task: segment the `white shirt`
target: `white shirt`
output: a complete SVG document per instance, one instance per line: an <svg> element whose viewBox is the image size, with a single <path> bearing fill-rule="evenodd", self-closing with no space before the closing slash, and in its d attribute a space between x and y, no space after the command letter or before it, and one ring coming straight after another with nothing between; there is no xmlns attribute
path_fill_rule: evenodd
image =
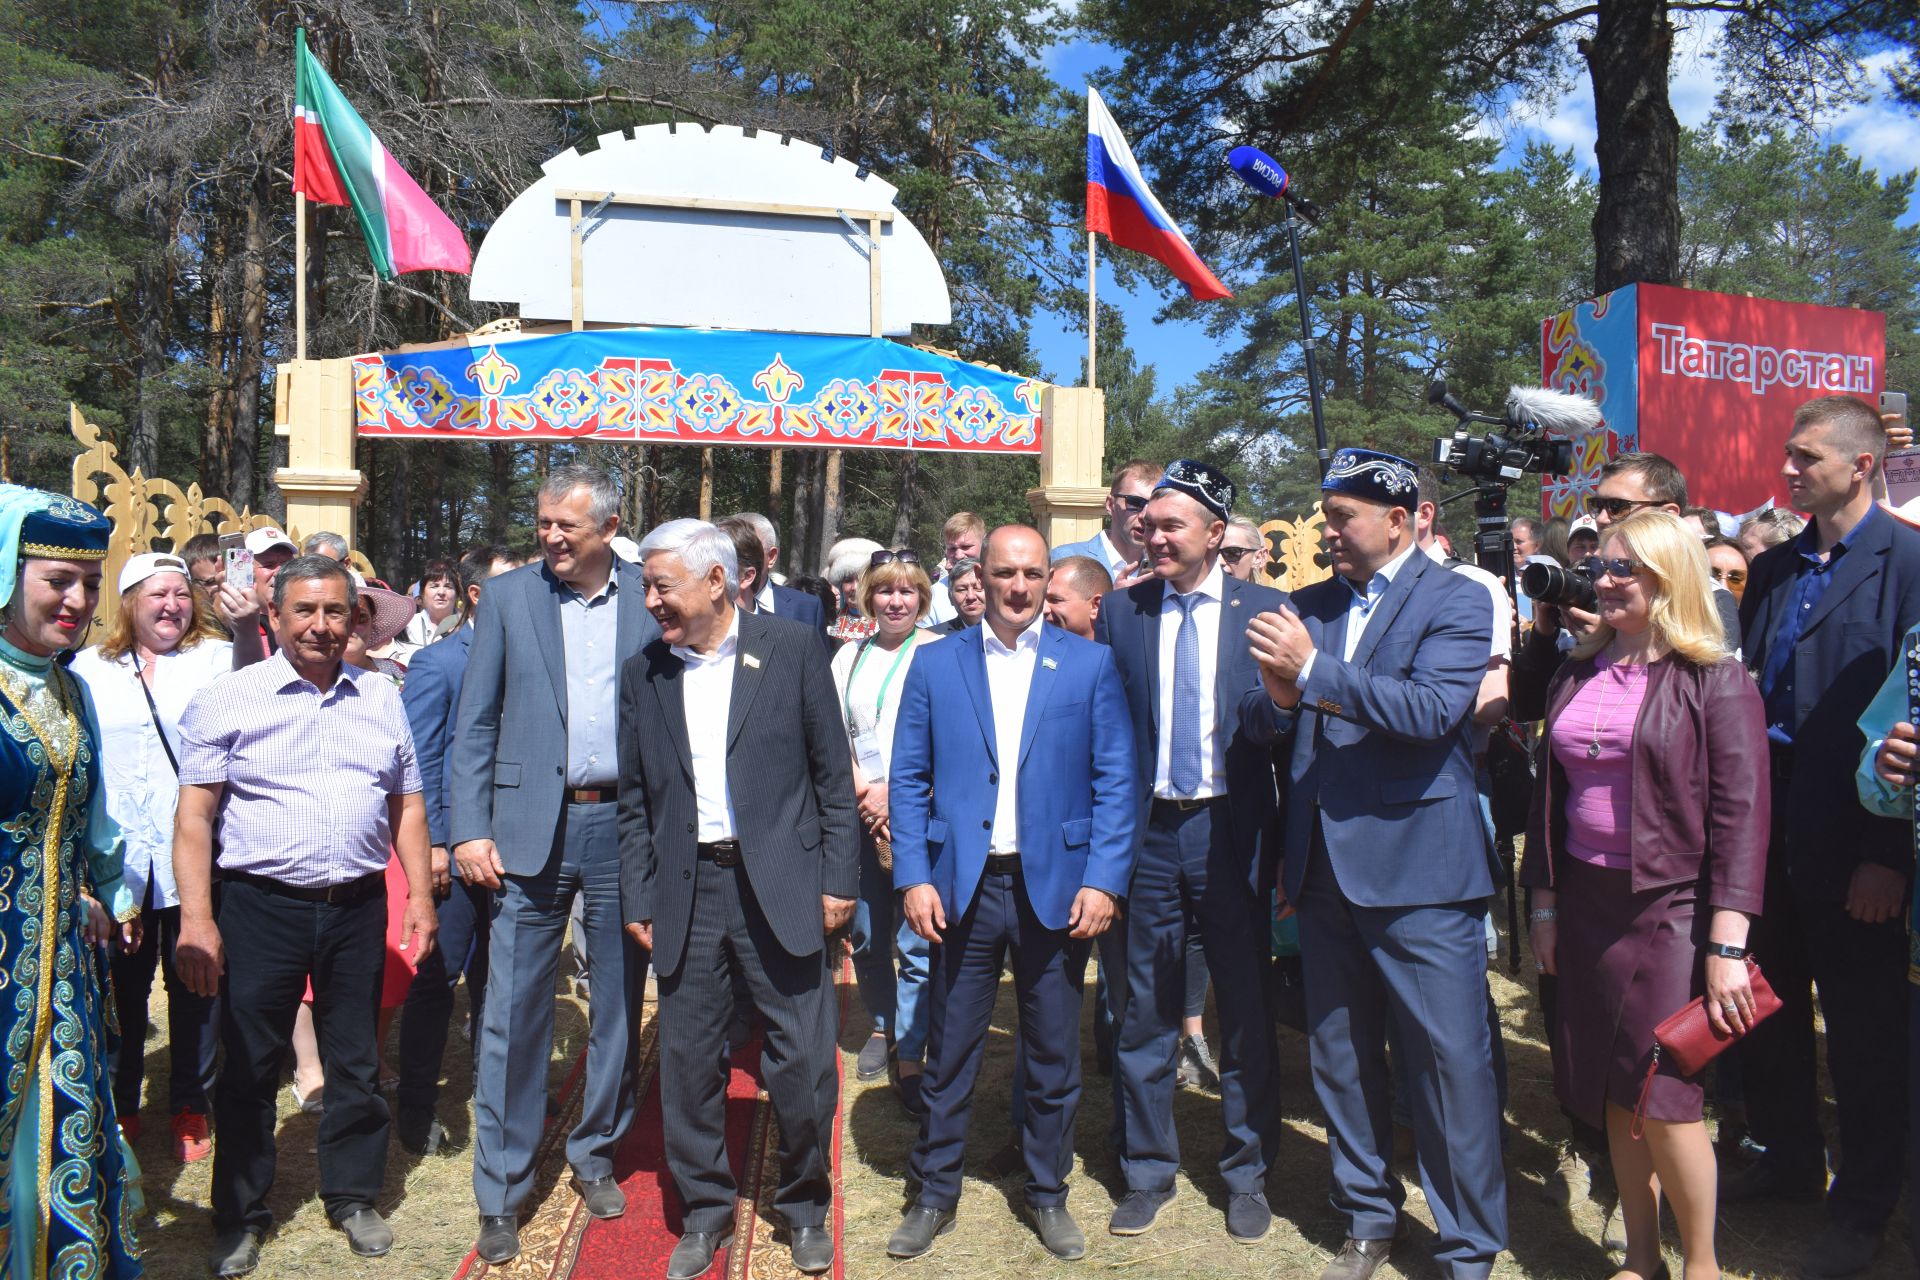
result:
<svg viewBox="0 0 1920 1280"><path fill-rule="evenodd" d="M1012 649L1002 644L990 626L982 626L985 663L995 735L995 752L999 778L989 845L989 854L1018 853L1018 812L1017 799L1020 743L1033 679L1044 615L1037 615L1032 623L1018 635Z"/></svg>
<svg viewBox="0 0 1920 1280"><path fill-rule="evenodd" d="M840 707L850 740L862 734L872 733L882 761L890 767L891 748L901 697L916 647L937 642L940 638L917 628L904 640L902 648L888 653L870 640L846 642L836 653L831 665ZM869 783L887 781L884 772L881 777L865 779Z"/></svg>
<svg viewBox="0 0 1920 1280"><path fill-rule="evenodd" d="M1112 539L1110 530L1103 529L1097 541L1097 548L1109 571L1111 577L1118 578L1130 570L1136 562L1125 559Z"/></svg>
<svg viewBox="0 0 1920 1280"><path fill-rule="evenodd" d="M768 579L763 585L755 597L755 606L756 612L772 615L776 613L775 600L772 580Z"/></svg>
<svg viewBox="0 0 1920 1280"><path fill-rule="evenodd" d="M739 612L735 610L726 636L712 654L704 655L689 647L673 645L670 651L683 661L682 690L696 793L699 842L706 843L735 838L736 829L726 766L726 739L738 646Z"/></svg>
<svg viewBox="0 0 1920 1280"><path fill-rule="evenodd" d="M1209 798L1226 793L1224 744L1217 730L1216 693L1217 663L1225 574L1218 559L1193 593L1197 598L1191 606L1198 635L1199 655L1199 687L1198 714L1202 780L1190 798L1182 795L1171 783L1170 774L1177 642L1183 619L1182 608L1175 598L1180 594L1170 582L1165 585L1159 632L1158 659L1159 689L1154 795L1160 799Z"/></svg>
<svg viewBox="0 0 1920 1280"><path fill-rule="evenodd" d="M1493 610L1493 631L1489 659L1511 659L1512 604L1504 586L1495 575L1469 562L1448 563L1447 557L1436 542L1425 548L1428 556L1448 569L1482 584L1489 594Z"/></svg>
<svg viewBox="0 0 1920 1280"><path fill-rule="evenodd" d="M1384 596L1396 575L1418 548L1411 544L1374 574L1367 586L1364 596L1346 580L1351 597L1346 617L1343 659L1351 663L1372 612ZM1304 690L1318 654L1316 649L1308 657L1296 679L1296 686Z"/></svg>

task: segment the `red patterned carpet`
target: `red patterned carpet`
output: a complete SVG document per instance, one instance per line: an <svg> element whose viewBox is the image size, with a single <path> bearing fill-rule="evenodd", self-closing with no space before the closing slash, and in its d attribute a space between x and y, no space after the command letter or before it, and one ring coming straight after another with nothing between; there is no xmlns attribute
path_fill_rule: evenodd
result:
<svg viewBox="0 0 1920 1280"><path fill-rule="evenodd" d="M522 1255L504 1266L490 1266L470 1252L452 1280L627 1280L662 1276L680 1232L679 1206L664 1159L656 1018L650 1004L643 1027L636 1085L641 1100L634 1124L616 1158L615 1171L629 1200L626 1214L612 1222L591 1219L569 1186L564 1140L577 1115L583 1066L577 1061L562 1091L558 1115L550 1121L539 1158L533 1211L522 1224ZM707 1280L801 1280L785 1247L785 1230L758 1209L763 1194L770 1199L777 1182L777 1132L769 1102L760 1081L760 1044L757 1038L733 1056L727 1099L727 1144L740 1190L733 1246L717 1255ZM835 1280L844 1280L844 1211L840 1193L844 1105L836 1111L833 1157L835 1200L831 1221L836 1243ZM841 983L843 1019L851 981Z"/></svg>

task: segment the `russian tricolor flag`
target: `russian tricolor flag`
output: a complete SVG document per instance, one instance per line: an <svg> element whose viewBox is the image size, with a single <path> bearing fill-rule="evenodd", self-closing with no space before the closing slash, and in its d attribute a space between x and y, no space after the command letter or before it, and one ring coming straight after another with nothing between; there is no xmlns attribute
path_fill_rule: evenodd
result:
<svg viewBox="0 0 1920 1280"><path fill-rule="evenodd" d="M1089 85L1087 230L1104 233L1113 244L1145 253L1166 265L1196 299L1219 299L1233 296L1194 252L1192 246L1149 189L1127 141L1096 90Z"/></svg>

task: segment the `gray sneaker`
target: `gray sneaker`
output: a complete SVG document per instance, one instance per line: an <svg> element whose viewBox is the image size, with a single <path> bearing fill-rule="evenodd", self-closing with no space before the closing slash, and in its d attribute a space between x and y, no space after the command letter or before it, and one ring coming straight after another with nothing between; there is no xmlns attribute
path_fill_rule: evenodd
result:
<svg viewBox="0 0 1920 1280"><path fill-rule="evenodd" d="M1220 1073L1204 1036L1183 1036L1180 1044L1178 1080L1181 1087L1217 1090L1221 1083Z"/></svg>

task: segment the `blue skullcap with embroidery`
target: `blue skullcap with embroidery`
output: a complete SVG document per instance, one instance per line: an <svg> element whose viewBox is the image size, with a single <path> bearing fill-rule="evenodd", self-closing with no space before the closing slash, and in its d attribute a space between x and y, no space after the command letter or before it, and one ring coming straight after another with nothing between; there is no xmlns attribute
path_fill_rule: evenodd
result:
<svg viewBox="0 0 1920 1280"><path fill-rule="evenodd" d="M1419 478L1416 465L1395 455L1362 448L1342 448L1334 454L1321 486L1323 492L1341 493L1413 511L1418 502Z"/></svg>
<svg viewBox="0 0 1920 1280"><path fill-rule="evenodd" d="M99 511L70 497L22 486L0 484L0 607L12 601L20 560L27 558L101 560L106 557L111 524Z"/></svg>
<svg viewBox="0 0 1920 1280"><path fill-rule="evenodd" d="M1179 458L1168 465L1153 492L1174 491L1185 494L1197 502L1217 519L1224 521L1230 517L1236 494L1234 485L1225 473L1207 463Z"/></svg>

